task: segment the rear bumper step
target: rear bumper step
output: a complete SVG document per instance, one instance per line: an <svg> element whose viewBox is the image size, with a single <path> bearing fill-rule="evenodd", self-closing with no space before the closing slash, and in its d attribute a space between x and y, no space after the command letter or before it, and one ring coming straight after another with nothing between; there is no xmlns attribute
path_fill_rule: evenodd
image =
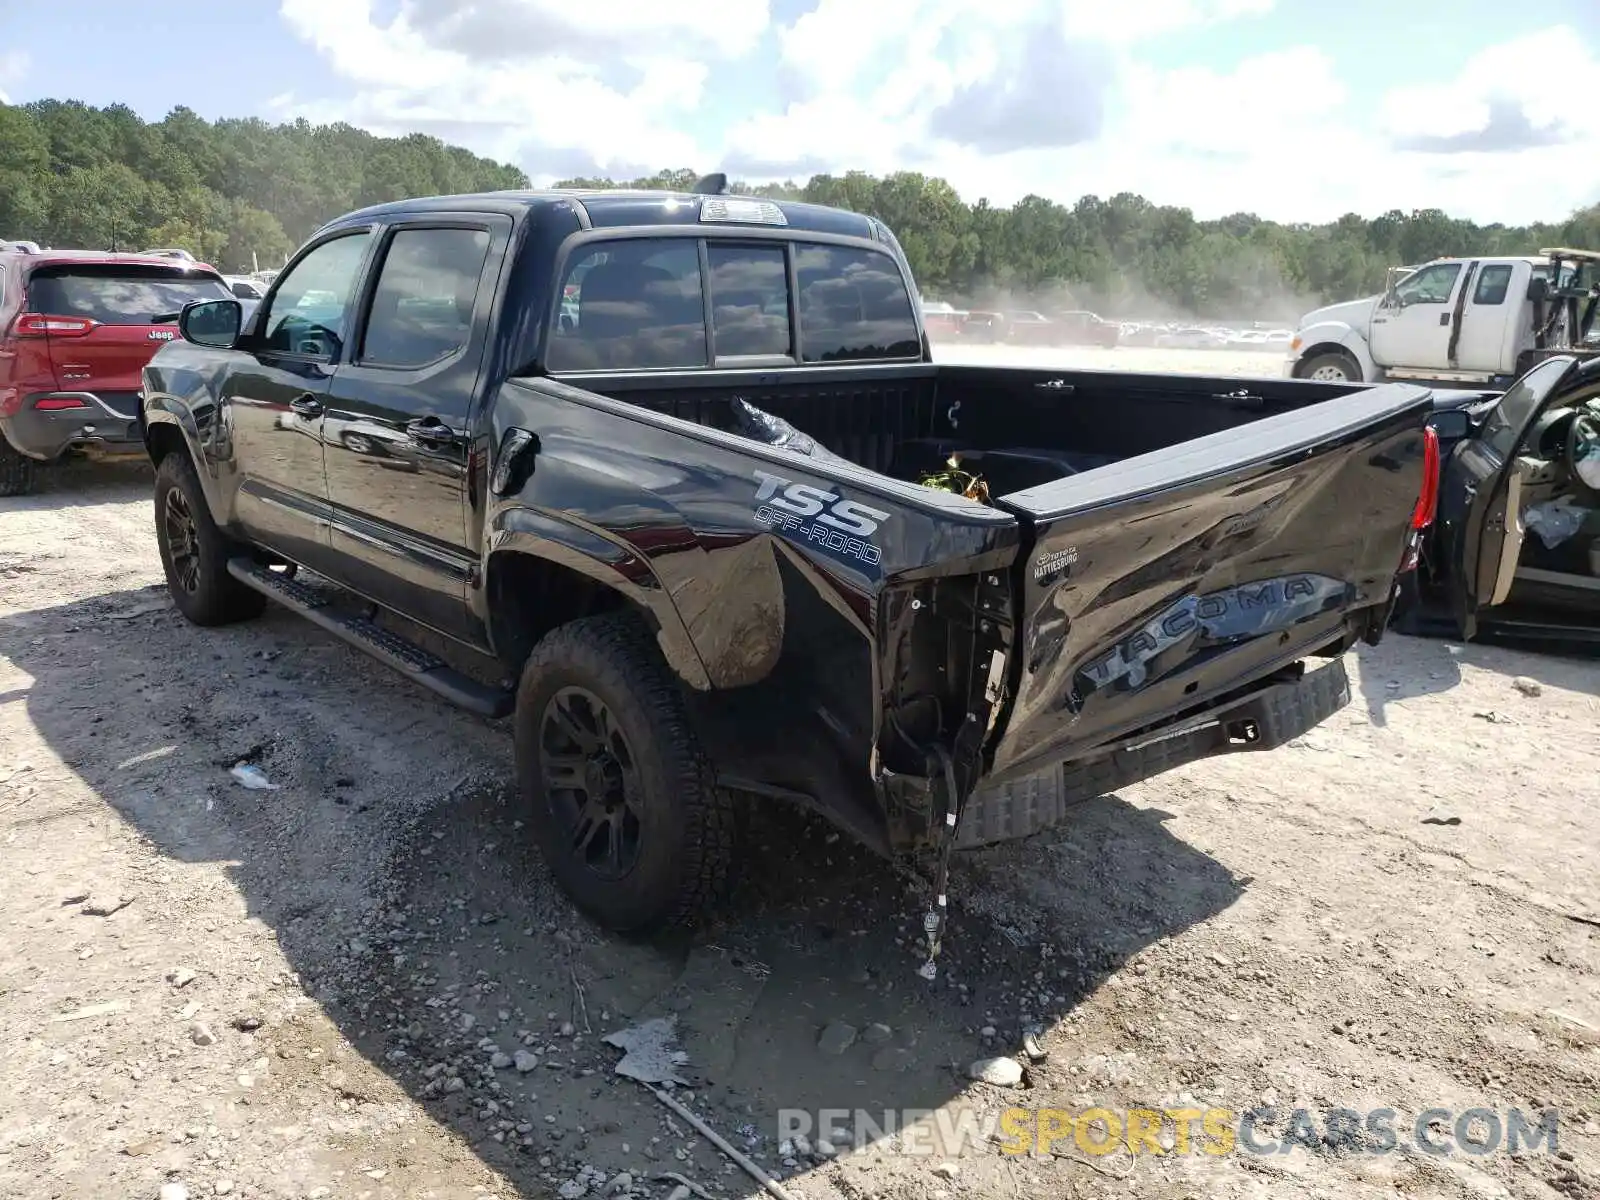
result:
<svg viewBox="0 0 1600 1200"><path fill-rule="evenodd" d="M479 682L452 667L428 651L370 619L337 611L329 593L274 571L247 558L233 558L228 565L228 572L241 582L300 615L465 710L493 719L509 715L514 705L514 692Z"/></svg>
<svg viewBox="0 0 1600 1200"><path fill-rule="evenodd" d="M1070 807L1199 759L1230 752L1271 750L1299 737L1347 705L1352 695L1342 660L1337 660L1296 680L1273 685L1255 695L1206 714L1203 724L1170 734L1149 734L1089 759L1054 765L1023 776L981 785L969 800L957 827L956 847L967 848L1026 837L1061 823Z"/></svg>

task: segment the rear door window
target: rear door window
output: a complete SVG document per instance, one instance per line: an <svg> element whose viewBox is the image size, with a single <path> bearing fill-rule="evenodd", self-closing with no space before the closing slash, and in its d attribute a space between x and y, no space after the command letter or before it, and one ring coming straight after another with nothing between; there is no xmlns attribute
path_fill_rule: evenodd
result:
<svg viewBox="0 0 1600 1200"><path fill-rule="evenodd" d="M50 315L83 317L105 325L148 325L173 320L188 302L231 298L230 290L217 278L170 268L85 264L62 268L45 268L34 273L28 284L28 306L34 311Z"/></svg>
<svg viewBox="0 0 1600 1200"><path fill-rule="evenodd" d="M707 247L712 313L713 343L717 359L764 356L792 356L787 260L783 245L746 246L712 243Z"/></svg>
<svg viewBox="0 0 1600 1200"><path fill-rule="evenodd" d="M709 364L698 243L692 238L669 239L624 239L604 242L591 251L579 250L569 261L562 282L562 306L545 356L549 371L607 371L703 367Z"/></svg>
<svg viewBox="0 0 1600 1200"><path fill-rule="evenodd" d="M363 364L414 368L438 362L466 348L471 338L473 313L490 241L487 230L459 228L401 229L393 235L380 269L366 325L360 360Z"/></svg>
<svg viewBox="0 0 1600 1200"><path fill-rule="evenodd" d="M862 360L914 358L920 354L920 337L904 276L893 258L886 253L854 247L799 242L794 245L799 288L801 360L808 363Z"/></svg>
<svg viewBox="0 0 1600 1200"><path fill-rule="evenodd" d="M1505 301L1513 268L1507 264L1496 264L1484 267L1479 275L1473 298L1476 305L1499 305Z"/></svg>

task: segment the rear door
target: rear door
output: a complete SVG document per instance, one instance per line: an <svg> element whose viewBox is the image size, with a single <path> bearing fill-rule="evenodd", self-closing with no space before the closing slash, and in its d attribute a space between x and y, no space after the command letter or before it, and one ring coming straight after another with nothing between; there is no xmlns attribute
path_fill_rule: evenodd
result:
<svg viewBox="0 0 1600 1200"><path fill-rule="evenodd" d="M1021 675L1013 711L994 756L996 773L1061 760L1229 694L1342 639L1350 612L1389 604L1423 479L1424 431L1432 396L1425 388L1396 384L1367 389L1119 462L1115 468L1093 471L997 498L1032 529L1032 549L1021 566Z"/></svg>
<svg viewBox="0 0 1600 1200"><path fill-rule="evenodd" d="M1482 265L1468 285L1469 293L1461 307L1461 326L1457 342L1456 361L1463 371L1500 372L1510 370L1507 351L1517 340L1514 325L1527 320L1529 307L1521 294L1513 294L1515 264L1490 262ZM1514 360L1515 350L1509 356Z"/></svg>
<svg viewBox="0 0 1600 1200"><path fill-rule="evenodd" d="M484 214L437 214L386 229L357 344L330 384L321 430L332 515L331 542L341 582L419 621L456 636L474 636L466 605L466 588L479 556L467 543L465 514L471 418L488 344L491 309L512 226L508 216Z"/></svg>
<svg viewBox="0 0 1600 1200"><path fill-rule="evenodd" d="M226 298L231 294L218 277L208 272L173 266L90 262L42 265L29 275L25 311L53 318L46 336L56 387L62 391L91 393L120 417L135 421L141 370L160 346L176 337L176 316L185 304L197 300Z"/></svg>
<svg viewBox="0 0 1600 1200"><path fill-rule="evenodd" d="M1384 367L1448 369L1455 296L1465 263L1432 263L1419 269L1401 281L1377 308L1372 318L1370 344L1374 360Z"/></svg>
<svg viewBox="0 0 1600 1200"><path fill-rule="evenodd" d="M1483 610L1504 603L1510 591L1525 534L1521 518L1523 480L1518 455L1523 439L1548 402L1560 392L1562 382L1576 366L1575 358L1562 357L1545 360L1517 381L1486 416L1478 436L1462 441L1445 465L1440 490L1441 529L1445 532L1451 606L1461 638L1473 637Z"/></svg>

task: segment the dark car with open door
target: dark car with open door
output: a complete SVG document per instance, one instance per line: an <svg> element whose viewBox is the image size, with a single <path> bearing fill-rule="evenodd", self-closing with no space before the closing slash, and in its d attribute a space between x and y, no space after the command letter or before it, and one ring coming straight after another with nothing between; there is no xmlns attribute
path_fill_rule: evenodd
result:
<svg viewBox="0 0 1600 1200"><path fill-rule="evenodd" d="M1583 642L1600 648L1600 360L1563 356L1540 362L1503 393L1436 393L1436 410L1431 422L1443 460L1436 526L1421 547L1419 569L1412 576L1407 602L1396 618L1403 629L1462 637L1509 637L1569 647Z"/></svg>

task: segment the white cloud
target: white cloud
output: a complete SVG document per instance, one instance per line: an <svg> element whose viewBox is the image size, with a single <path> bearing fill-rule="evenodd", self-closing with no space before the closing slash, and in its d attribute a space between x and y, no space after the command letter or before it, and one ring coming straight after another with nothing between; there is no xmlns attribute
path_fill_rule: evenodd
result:
<svg viewBox="0 0 1600 1200"><path fill-rule="evenodd" d="M524 166L537 181L598 171L630 176L669 166L725 169L752 179L802 177L819 171L916 169L948 178L966 198L1009 203L1032 191L1069 204L1082 195L1130 191L1210 217L1241 210L1291 222L1432 206L1481 220L1549 219L1600 198L1600 109L1549 80L1590 78L1600 63L1576 31L1556 27L1483 49L1453 77L1428 79L1419 60L1408 85L1378 96L1359 91L1354 64L1334 58L1312 38L1237 60L1157 67L1149 56L1158 37L1166 64L1188 30L1268 16L1275 0L880 0L821 0L780 28L770 26L768 0L702 0L683 6L652 0L476 0L402 0L393 16L377 17L372 0L280 0L284 18L330 65L347 97L289 102L290 115L343 119L386 133L421 129Z"/></svg>
<svg viewBox="0 0 1600 1200"><path fill-rule="evenodd" d="M0 103L11 104L9 90L21 83L27 76L30 65L30 57L23 51L11 51L0 55Z"/></svg>
<svg viewBox="0 0 1600 1200"><path fill-rule="evenodd" d="M354 95L342 102L300 100L291 111L322 120L341 119L386 133L421 129L467 143L480 153L519 162L535 174L573 174L613 165L623 170L696 161L703 153L695 139L682 131L685 117L701 100L710 60L748 54L767 27L766 0L704 0L689 6L630 0L575 6L556 0L483 0L467 7L435 0L405 0L391 19L378 19L369 0L282 0L280 12L290 28L318 50Z"/></svg>

